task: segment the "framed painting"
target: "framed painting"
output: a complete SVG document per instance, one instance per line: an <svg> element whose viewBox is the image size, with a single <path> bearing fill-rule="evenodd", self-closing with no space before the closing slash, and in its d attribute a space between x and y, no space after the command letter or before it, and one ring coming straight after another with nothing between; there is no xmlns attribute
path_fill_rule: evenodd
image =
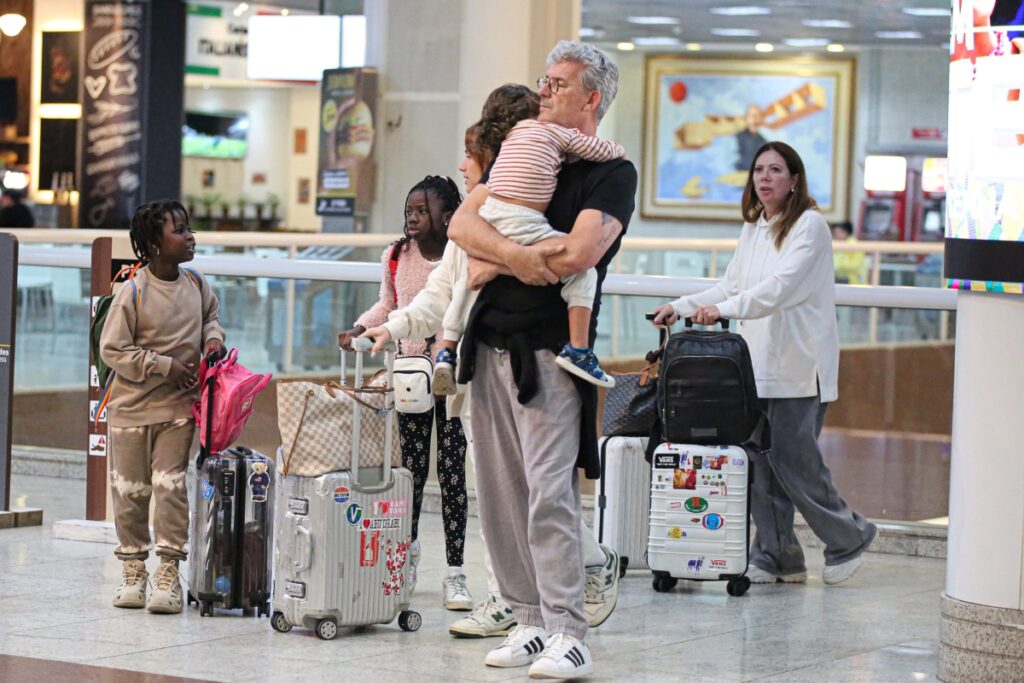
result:
<svg viewBox="0 0 1024 683"><path fill-rule="evenodd" d="M767 141L782 141L794 147L804 161L809 188L827 220L845 220L848 216L849 169L852 135L854 64L850 59L651 56L646 63L642 214L646 218L739 221L742 192L756 150Z"/></svg>
<svg viewBox="0 0 1024 683"><path fill-rule="evenodd" d="M40 102L44 104L55 103L79 103L79 71L80 31L65 31L49 32L43 31L42 37L41 76Z"/></svg>

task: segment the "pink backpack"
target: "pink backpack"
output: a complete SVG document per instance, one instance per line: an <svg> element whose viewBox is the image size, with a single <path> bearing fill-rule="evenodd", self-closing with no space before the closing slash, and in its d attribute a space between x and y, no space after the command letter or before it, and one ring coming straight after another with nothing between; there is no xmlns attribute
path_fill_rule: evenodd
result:
<svg viewBox="0 0 1024 683"><path fill-rule="evenodd" d="M207 456L216 454L230 446L239 436L246 422L254 410L255 397L267 386L271 379L271 373L263 375L252 372L237 362L238 349L232 349L224 358L211 364L203 357L199 372L199 386L203 388L200 399L192 404L192 412L200 431L200 464Z"/></svg>

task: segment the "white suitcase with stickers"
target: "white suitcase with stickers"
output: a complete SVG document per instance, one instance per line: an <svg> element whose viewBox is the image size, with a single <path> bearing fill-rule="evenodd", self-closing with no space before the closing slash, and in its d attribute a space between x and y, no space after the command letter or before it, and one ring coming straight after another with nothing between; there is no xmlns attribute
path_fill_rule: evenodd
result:
<svg viewBox="0 0 1024 683"><path fill-rule="evenodd" d="M391 467L391 457L384 457L381 469L360 470L358 453L352 453L352 471L333 472L316 477L278 476L274 560L275 572L271 624L278 632L287 632L294 626L311 627L322 640L334 639L340 627L389 623L397 619L402 630L416 631L422 623L419 613L409 610L410 593L406 583L411 535L413 480L409 469ZM356 385L361 384L362 353L356 352ZM393 357L389 352L387 359L390 386ZM354 430L358 430L360 407L354 411ZM389 423L385 439L390 442L393 431ZM394 410L389 410L387 420L394 420ZM385 452L391 452L391 443L385 443ZM342 381L345 380L343 352ZM356 349L366 346L361 339Z"/></svg>
<svg viewBox="0 0 1024 683"><path fill-rule="evenodd" d="M650 519L648 545L648 564L654 574L653 587L658 592L671 592L679 579L700 580L726 580L728 593L734 596L744 595L751 583L745 575L748 564L749 532L749 454L740 446L709 446L662 443L654 452L652 466Z"/></svg>

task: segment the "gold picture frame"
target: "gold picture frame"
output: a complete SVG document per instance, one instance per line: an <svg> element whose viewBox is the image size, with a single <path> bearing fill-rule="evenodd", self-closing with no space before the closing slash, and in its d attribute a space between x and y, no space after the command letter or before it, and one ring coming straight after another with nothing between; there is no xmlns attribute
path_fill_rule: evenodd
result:
<svg viewBox="0 0 1024 683"><path fill-rule="evenodd" d="M848 216L855 67L853 59L796 57L782 58L659 56L648 57L645 66L645 99L641 211L643 218L741 221L740 201L753 154L763 142L780 140L793 146L805 162L810 193L816 199L827 221L846 220Z"/></svg>

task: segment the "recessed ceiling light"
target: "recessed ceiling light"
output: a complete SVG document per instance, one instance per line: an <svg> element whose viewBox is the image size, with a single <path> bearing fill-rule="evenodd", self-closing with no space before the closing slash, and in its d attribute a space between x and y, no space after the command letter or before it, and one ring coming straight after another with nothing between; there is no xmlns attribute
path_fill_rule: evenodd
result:
<svg viewBox="0 0 1024 683"><path fill-rule="evenodd" d="M773 45L769 43L757 43L755 46L755 50L759 52L772 52L774 49Z"/></svg>
<svg viewBox="0 0 1024 683"><path fill-rule="evenodd" d="M702 47L700 43L687 43L685 48L689 51L700 51Z"/></svg>
<svg viewBox="0 0 1024 683"><path fill-rule="evenodd" d="M819 47L827 45L830 41L828 39L820 38L793 38L784 40L784 44L794 47Z"/></svg>
<svg viewBox="0 0 1024 683"><path fill-rule="evenodd" d="M917 31L878 31L874 33L876 37L884 39L892 39L913 40L922 38L922 34Z"/></svg>
<svg viewBox="0 0 1024 683"><path fill-rule="evenodd" d="M833 43L826 46L826 51L834 53L840 53L845 51L845 47L841 44Z"/></svg>
<svg viewBox="0 0 1024 683"><path fill-rule="evenodd" d="M952 14L950 8L922 7L918 8L908 7L910 8L903 8L902 12L908 15L918 17L948 17Z"/></svg>
<svg viewBox="0 0 1024 683"><path fill-rule="evenodd" d="M616 48L621 51L631 51L635 49L634 43L630 42L620 42L616 44Z"/></svg>
<svg viewBox="0 0 1024 683"><path fill-rule="evenodd" d="M753 6L738 6L736 7L714 7L709 10L712 14L728 16L748 16L767 15L771 14L771 10L767 7Z"/></svg>
<svg viewBox="0 0 1024 683"><path fill-rule="evenodd" d="M658 16L631 16L627 18L628 23L643 25L677 25L681 23L680 19L674 17Z"/></svg>
<svg viewBox="0 0 1024 683"><path fill-rule="evenodd" d="M838 28L847 29L852 27L851 23L847 21L834 19L806 19L801 21L803 25L816 28Z"/></svg>
<svg viewBox="0 0 1024 683"><path fill-rule="evenodd" d="M585 27L581 27L578 34L580 38L591 37L595 36L597 33L596 29Z"/></svg>
<svg viewBox="0 0 1024 683"><path fill-rule="evenodd" d="M662 46L676 46L680 44L680 42L677 38L661 36L651 36L647 37L635 37L632 42L638 46L645 46L649 47Z"/></svg>
<svg viewBox="0 0 1024 683"><path fill-rule="evenodd" d="M712 28L709 32L715 35L730 37L751 37L759 35L759 31L754 29L732 28Z"/></svg>

